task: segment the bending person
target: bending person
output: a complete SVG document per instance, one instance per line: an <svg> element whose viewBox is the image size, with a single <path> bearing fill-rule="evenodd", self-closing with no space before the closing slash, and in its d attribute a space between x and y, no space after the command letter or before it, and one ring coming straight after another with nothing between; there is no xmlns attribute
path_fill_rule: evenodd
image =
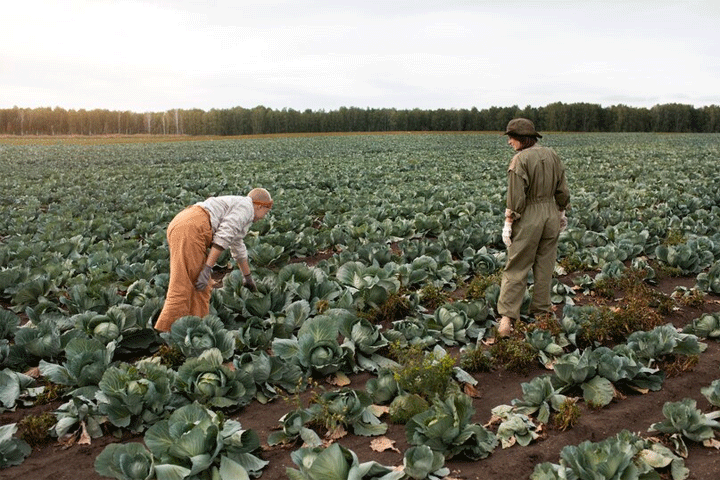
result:
<svg viewBox="0 0 720 480"><path fill-rule="evenodd" d="M256 288L250 271L244 239L252 223L263 218L272 207L273 201L268 191L262 188L255 188L249 192L247 196L224 196L212 197L189 207L178 213L170 223L167 230L167 237L170 253L170 275L168 291L163 308L155 325L155 329L163 332L169 331L174 321L181 317L189 315L203 317L208 314L212 288L211 271L219 256L225 249L230 248L233 257L239 266L244 276L244 285L252 290Z"/></svg>

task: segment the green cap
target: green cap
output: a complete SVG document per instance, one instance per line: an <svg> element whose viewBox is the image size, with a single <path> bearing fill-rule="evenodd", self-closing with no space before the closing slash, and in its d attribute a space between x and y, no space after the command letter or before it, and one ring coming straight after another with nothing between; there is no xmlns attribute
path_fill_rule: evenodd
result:
<svg viewBox="0 0 720 480"><path fill-rule="evenodd" d="M536 131L533 123L531 120L524 118L516 118L509 122L506 128L505 135L510 134L518 136L532 136L542 138L542 136Z"/></svg>

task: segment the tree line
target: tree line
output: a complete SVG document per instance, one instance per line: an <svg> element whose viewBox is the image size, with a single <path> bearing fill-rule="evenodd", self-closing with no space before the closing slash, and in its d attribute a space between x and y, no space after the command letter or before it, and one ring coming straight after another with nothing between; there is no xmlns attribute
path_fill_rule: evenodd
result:
<svg viewBox="0 0 720 480"><path fill-rule="evenodd" d="M510 119L520 116L532 119L539 131L582 132L720 132L720 106L713 105L697 108L691 105L672 103L643 108L620 105L605 107L596 104L555 102L542 107L493 107L485 109L441 109L431 110L411 109L342 107L337 110L295 110L286 108L279 110L258 106L250 109L241 107L205 111L200 109L176 109L163 112L148 112L114 111L98 109L90 110L68 110L61 108L22 108L0 109L0 135L122 135L145 134L180 135L217 135L221 136L293 133L416 131L502 131Z"/></svg>

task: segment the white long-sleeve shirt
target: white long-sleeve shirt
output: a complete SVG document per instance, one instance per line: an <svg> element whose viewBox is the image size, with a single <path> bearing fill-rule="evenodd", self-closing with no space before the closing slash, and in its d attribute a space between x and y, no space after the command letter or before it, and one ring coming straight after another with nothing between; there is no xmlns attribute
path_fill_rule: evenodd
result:
<svg viewBox="0 0 720 480"><path fill-rule="evenodd" d="M213 242L224 249L230 248L233 258L238 262L247 259L247 250L243 240L254 220L254 210L252 199L246 196L233 196L229 195L209 198L197 204L209 212L213 234Z"/></svg>

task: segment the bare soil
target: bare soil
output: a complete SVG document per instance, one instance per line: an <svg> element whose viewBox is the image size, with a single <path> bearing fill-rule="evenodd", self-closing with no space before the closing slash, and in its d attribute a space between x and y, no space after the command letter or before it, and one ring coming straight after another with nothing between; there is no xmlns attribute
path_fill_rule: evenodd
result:
<svg viewBox="0 0 720 480"><path fill-rule="evenodd" d="M629 394L598 410L590 410L583 402L579 403L582 414L577 424L569 430L561 431L547 425L544 437L526 447L516 446L505 449L499 447L486 459L475 461L452 459L446 462L452 479L495 480L527 479L537 464L547 461L558 464L560 452L565 445L576 445L586 440L600 441L625 429L645 435L651 424L663 420L662 407L667 402L689 397L694 398L699 408L706 414L714 409L699 390L720 377L720 343L708 340L708 347L692 370L667 378L659 392ZM0 479L27 480L91 480L103 478L96 473L93 466L96 456L111 442L141 441L143 436L126 434L121 439L110 435L92 441L91 445L77 445L67 448L56 442L35 449L22 465L0 470ZM252 429L260 436L263 447L259 455L270 462L261 475L261 480L286 479L286 468L296 468L289 454L300 446L268 447L266 441L269 433L278 428L280 417L296 407L287 401L277 400L265 405L254 402L232 417L240 421L244 429ZM480 396L474 399L474 421L483 425L489 421L491 408L522 397L521 384L549 372L539 365L523 375L499 368L487 373L474 374ZM361 462L373 460L388 466L402 465L403 453L409 446L406 440L404 425L390 425L386 436L394 442L396 450L374 451L370 445L372 438L348 434L338 442L355 452ZM689 453L686 463L692 480L707 480L720 478L720 451L688 441ZM720 311L720 301L717 296L708 295L700 307L680 307L664 318L678 327L684 326L704 313ZM63 401L58 401L49 405L20 409L0 415L0 422L4 424L17 422L27 415L55 410ZM690 287L695 284L695 278L665 278L655 287L667 295L678 285ZM351 388L364 389L370 374L351 375ZM592 303L595 298L586 297L577 299L577 303ZM311 392L302 393L300 399L306 402Z"/></svg>

